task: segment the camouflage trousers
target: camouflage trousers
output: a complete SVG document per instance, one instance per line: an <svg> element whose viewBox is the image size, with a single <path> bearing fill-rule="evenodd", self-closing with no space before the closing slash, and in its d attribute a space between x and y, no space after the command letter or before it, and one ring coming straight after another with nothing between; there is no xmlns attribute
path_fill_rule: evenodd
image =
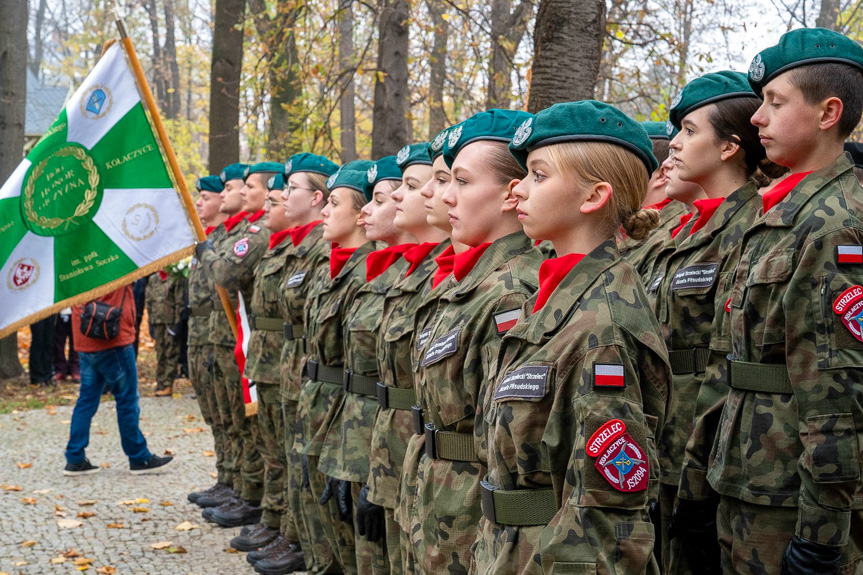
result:
<svg viewBox="0 0 863 575"><path fill-rule="evenodd" d="M783 554L795 532L800 510L794 507L775 507L752 504L731 497L721 496L717 517L717 524L723 573L742 575L772 575L780 573ZM848 543L842 548L841 575L863 575L863 510L851 511L850 533Z"/></svg>
<svg viewBox="0 0 863 575"><path fill-rule="evenodd" d="M385 508L385 519L386 523L385 540L385 546L388 557L389 569L388 573L392 575L413 574L413 570L408 571L404 570L402 554L401 549L403 532L399 524L394 520L394 509Z"/></svg>
<svg viewBox="0 0 863 575"><path fill-rule="evenodd" d="M180 344L177 338L168 333L168 326L165 324L151 324L149 326L149 331L151 336L154 340L157 359L156 373L157 391L168 388L172 388L174 379L177 374L180 354Z"/></svg>
<svg viewBox="0 0 863 575"><path fill-rule="evenodd" d="M660 483L660 490L661 536L661 551L654 552L663 567L663 572L667 575L692 575L698 571L690 565L686 555L682 551L680 538L670 539L668 531L674 508L678 501L678 486Z"/></svg>
<svg viewBox="0 0 863 575"><path fill-rule="evenodd" d="M358 575L356 560L356 555L353 523L343 521L339 518L337 501L335 496L322 506L318 504L325 487L327 476L317 470L320 457L309 455L307 457L311 490L314 499L314 503L318 508L327 541L343 571L347 575Z"/></svg>
<svg viewBox="0 0 863 575"><path fill-rule="evenodd" d="M357 521L357 504L359 500L359 494L366 482L350 482L353 505L353 526L355 537L356 560L358 572L362 574L386 575L390 573L389 557L387 551L387 546L389 538L389 533L385 533L383 538L376 542L370 541L363 536L359 534L359 527Z"/></svg>
<svg viewBox="0 0 863 575"><path fill-rule="evenodd" d="M397 502L394 517L404 533L401 538L403 565L408 573L420 573L419 566L425 554L421 554L422 548L416 540L419 534L420 518L417 496L417 478L419 466L419 460L424 452L424 435L413 435L408 442L397 494ZM411 569L407 570L410 565Z"/></svg>
<svg viewBox="0 0 863 575"><path fill-rule="evenodd" d="M281 396L279 384L272 384L257 382L258 408L256 419L258 424L257 449L264 461L264 486L261 506L263 510L261 522L268 527L281 529L287 508L285 500L285 489L287 466L284 447L284 423L281 406ZM295 537L290 540L296 541Z"/></svg>
<svg viewBox="0 0 863 575"><path fill-rule="evenodd" d="M226 452L226 465L235 470L233 489L244 499L251 502L259 502L263 496L263 461L256 447L256 436L258 432L258 425L254 418L246 417L240 375L232 347L214 345L214 384L219 411L225 421L231 421L228 434L228 442L230 446L230 458Z"/></svg>
<svg viewBox="0 0 863 575"><path fill-rule="evenodd" d="M189 375L203 419L210 426L214 441L214 450L216 454L217 482L233 487L233 474L228 472L225 466L225 458L227 437L224 423L218 409L213 382L213 345L192 345L188 347L189 367Z"/></svg>
<svg viewBox="0 0 863 575"><path fill-rule="evenodd" d="M396 525L399 529L399 535L400 555L402 563L402 572L406 575L411 575L419 572L411 542L409 533L403 529L400 523L396 522Z"/></svg>

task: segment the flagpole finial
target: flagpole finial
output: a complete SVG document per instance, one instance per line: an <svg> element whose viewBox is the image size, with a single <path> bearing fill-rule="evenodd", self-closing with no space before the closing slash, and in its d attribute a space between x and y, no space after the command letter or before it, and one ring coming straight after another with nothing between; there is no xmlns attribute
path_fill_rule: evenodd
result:
<svg viewBox="0 0 863 575"><path fill-rule="evenodd" d="M115 2L112 10L114 14L115 23L118 29L121 39L124 39L128 37L128 34L126 30L124 19L125 14L122 7L119 2Z"/></svg>

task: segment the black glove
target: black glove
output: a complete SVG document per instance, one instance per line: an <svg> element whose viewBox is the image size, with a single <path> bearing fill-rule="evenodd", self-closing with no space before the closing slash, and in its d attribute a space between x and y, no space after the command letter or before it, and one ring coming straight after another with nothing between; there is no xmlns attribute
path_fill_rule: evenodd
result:
<svg viewBox="0 0 863 575"><path fill-rule="evenodd" d="M302 461L302 474L303 472L302 487L305 489L310 489L310 482L308 462L307 456L303 454Z"/></svg>
<svg viewBox="0 0 863 575"><path fill-rule="evenodd" d="M327 476L325 482L324 489L321 496L319 500L319 505L326 505L333 496L335 492L337 486L338 480L331 477Z"/></svg>
<svg viewBox="0 0 863 575"><path fill-rule="evenodd" d="M336 497L337 509L339 519L346 522L350 520L352 516L352 500L350 490L350 483L346 481L342 481L332 477L327 476L324 490L318 504L325 505L331 498Z"/></svg>
<svg viewBox="0 0 863 575"><path fill-rule="evenodd" d="M202 254L206 251L210 250L214 250L212 242L208 239L204 241L197 243L195 249L195 256L199 261L202 257Z"/></svg>
<svg viewBox="0 0 863 575"><path fill-rule="evenodd" d="M379 542L385 532L385 515L384 508L368 501L369 485L364 485L359 494L359 500L357 504L357 526L359 534L371 542Z"/></svg>
<svg viewBox="0 0 863 575"><path fill-rule="evenodd" d="M720 550L718 542L716 516L718 501L697 501L680 499L677 507L673 512L669 527L668 534L671 539L679 539L681 552L687 559L692 567L698 567L699 572L711 575L721 573L720 561Z"/></svg>
<svg viewBox="0 0 863 575"><path fill-rule="evenodd" d="M781 569L781 575L838 575L840 571L841 548L828 546L812 542L795 536L787 546L784 554Z"/></svg>

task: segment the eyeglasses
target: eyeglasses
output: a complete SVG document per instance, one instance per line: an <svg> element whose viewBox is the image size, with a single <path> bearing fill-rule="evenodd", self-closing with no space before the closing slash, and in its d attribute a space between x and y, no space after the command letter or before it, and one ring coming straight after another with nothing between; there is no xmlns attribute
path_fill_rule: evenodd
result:
<svg viewBox="0 0 863 575"><path fill-rule="evenodd" d="M265 206L268 210L275 206L279 206L283 204L283 202L274 202L268 198L265 201Z"/></svg>
<svg viewBox="0 0 863 575"><path fill-rule="evenodd" d="M295 190L305 190L314 192L318 190L310 188L305 187L295 186L289 182L286 188L286 190L289 195Z"/></svg>

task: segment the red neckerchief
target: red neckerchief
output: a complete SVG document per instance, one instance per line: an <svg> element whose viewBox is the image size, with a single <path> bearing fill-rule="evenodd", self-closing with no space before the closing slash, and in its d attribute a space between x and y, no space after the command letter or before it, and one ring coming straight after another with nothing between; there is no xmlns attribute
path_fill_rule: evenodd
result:
<svg viewBox="0 0 863 575"><path fill-rule="evenodd" d="M269 249L271 250L278 246L286 237L288 237L295 228L290 228L292 229L288 229L273 233L269 237Z"/></svg>
<svg viewBox="0 0 863 575"><path fill-rule="evenodd" d="M460 254L456 254L454 264L453 274L457 281L461 281L474 267L486 250L492 244L490 242L471 248Z"/></svg>
<svg viewBox="0 0 863 575"><path fill-rule="evenodd" d="M218 226L210 226L205 229L205 233L206 235L210 235L216 228Z"/></svg>
<svg viewBox="0 0 863 575"><path fill-rule="evenodd" d="M248 217L248 221L251 223L255 223L265 215L265 213L264 209L261 209Z"/></svg>
<svg viewBox="0 0 863 575"><path fill-rule="evenodd" d="M434 259L438 267L433 277L432 286L434 290L442 281L452 273L454 264L455 254L454 248L451 244L447 249Z"/></svg>
<svg viewBox="0 0 863 575"><path fill-rule="evenodd" d="M773 207L779 203L808 175L813 171L809 171L791 175L780 182L772 189L762 196L763 212L766 213Z"/></svg>
<svg viewBox="0 0 863 575"><path fill-rule="evenodd" d="M645 209L652 209L661 210L671 203L672 202L672 198L666 198L666 199L660 202L646 207Z"/></svg>
<svg viewBox="0 0 863 575"><path fill-rule="evenodd" d="M337 277L357 248L341 248L336 244L332 244L330 256L330 273L331 279Z"/></svg>
<svg viewBox="0 0 863 575"><path fill-rule="evenodd" d="M410 266L406 273L406 276L410 276L433 250L440 243L430 242L419 244L415 244L406 251L404 252L403 256L410 264Z"/></svg>
<svg viewBox="0 0 863 575"><path fill-rule="evenodd" d="M692 213L687 213L680 216L680 223L671 233L671 237L674 239L689 221L693 215Z"/></svg>
<svg viewBox="0 0 863 575"><path fill-rule="evenodd" d="M158 273L161 281L165 282L168 276L167 272L163 271L164 270L159 270Z"/></svg>
<svg viewBox="0 0 863 575"><path fill-rule="evenodd" d="M696 208L697 218L690 231L690 235L694 234L695 232L704 227L709 220L721 204L724 202L725 198L709 198L694 200L693 204Z"/></svg>
<svg viewBox="0 0 863 575"><path fill-rule="evenodd" d="M302 226L291 228L291 233L290 233L294 247L297 247L303 240L314 228L322 223L322 220L317 220Z"/></svg>
<svg viewBox="0 0 863 575"><path fill-rule="evenodd" d="M372 252L368 256L366 260L366 274L367 282L371 281L382 274L392 265L402 257L406 251L417 245L415 244L400 244Z"/></svg>
<svg viewBox="0 0 863 575"><path fill-rule="evenodd" d="M242 211L226 219L224 223L226 231L229 232L248 216L249 216L249 212Z"/></svg>
<svg viewBox="0 0 863 575"><path fill-rule="evenodd" d="M583 259L584 254L573 253L555 258L545 260L541 265L539 272L539 277L540 285L536 302L533 309L533 314L542 309L554 291L563 279L577 263Z"/></svg>

